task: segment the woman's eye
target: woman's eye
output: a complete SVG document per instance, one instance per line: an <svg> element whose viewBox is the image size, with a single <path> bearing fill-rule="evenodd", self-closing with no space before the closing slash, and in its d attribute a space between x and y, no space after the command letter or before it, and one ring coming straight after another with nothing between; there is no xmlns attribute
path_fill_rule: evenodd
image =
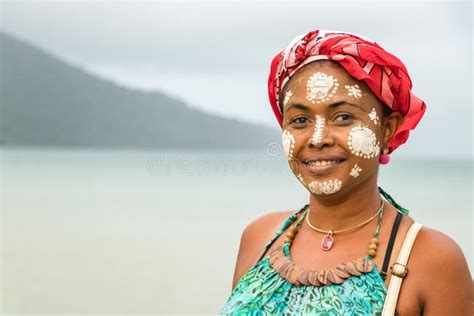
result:
<svg viewBox="0 0 474 316"><path fill-rule="evenodd" d="M336 116L335 121L341 123L348 123L352 122L353 117L351 115L347 114L341 114Z"/></svg>
<svg viewBox="0 0 474 316"><path fill-rule="evenodd" d="M295 118L292 122L294 124L298 125L302 125L306 123L307 123L308 119L305 117L297 117L299 118Z"/></svg>

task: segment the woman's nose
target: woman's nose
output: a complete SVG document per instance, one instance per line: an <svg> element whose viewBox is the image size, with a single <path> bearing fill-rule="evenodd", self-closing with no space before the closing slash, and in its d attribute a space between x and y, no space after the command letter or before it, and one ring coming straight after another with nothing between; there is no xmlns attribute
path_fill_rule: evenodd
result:
<svg viewBox="0 0 474 316"><path fill-rule="evenodd" d="M316 115L315 118L315 122L313 132L309 140L310 145L320 149L321 148L327 145L331 145L334 143L332 138L326 126L326 119L320 115Z"/></svg>

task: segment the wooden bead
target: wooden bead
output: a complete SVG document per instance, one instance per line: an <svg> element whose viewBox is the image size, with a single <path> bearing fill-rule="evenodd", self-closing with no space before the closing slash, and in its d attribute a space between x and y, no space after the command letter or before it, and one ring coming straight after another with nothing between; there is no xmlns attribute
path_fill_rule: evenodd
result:
<svg viewBox="0 0 474 316"><path fill-rule="evenodd" d="M317 271L311 270L309 274L308 279L311 285L316 286L321 286L321 284L318 279L318 276L319 272Z"/></svg>
<svg viewBox="0 0 474 316"><path fill-rule="evenodd" d="M347 278L351 275L346 271L345 266L345 265L346 264L342 263L338 265L337 265L335 269L333 270L335 274L336 274L340 277L345 279L346 278Z"/></svg>
<svg viewBox="0 0 474 316"><path fill-rule="evenodd" d="M327 275L327 271L326 270L322 270L318 272L317 278L320 283L324 285L328 285Z"/></svg>
<svg viewBox="0 0 474 316"><path fill-rule="evenodd" d="M289 232L294 234L295 235L298 233L299 229L295 226L291 226L289 230Z"/></svg>
<svg viewBox="0 0 474 316"><path fill-rule="evenodd" d="M302 270L298 277L298 282L302 285L310 285L309 279L308 278L311 270L303 269Z"/></svg>
<svg viewBox="0 0 474 316"><path fill-rule="evenodd" d="M378 245L378 238L372 238L371 243L373 243L377 245Z"/></svg>
<svg viewBox="0 0 474 316"><path fill-rule="evenodd" d="M371 249L368 251L369 256L374 257L375 257L376 253L376 251Z"/></svg>
<svg viewBox="0 0 474 316"><path fill-rule="evenodd" d="M330 271L329 270L327 276L329 281L333 284L342 284L344 281L344 279L338 276L338 274L333 270Z"/></svg>
<svg viewBox="0 0 474 316"><path fill-rule="evenodd" d="M291 266L291 262L285 262L276 269L277 273L281 275L281 276L285 278L286 273L290 266Z"/></svg>
<svg viewBox="0 0 474 316"><path fill-rule="evenodd" d="M293 262L290 262L290 264L283 275L282 276L290 282L290 275L293 273L295 265Z"/></svg>
<svg viewBox="0 0 474 316"><path fill-rule="evenodd" d="M374 262L371 260L367 258L364 258L364 263L365 261L366 267L367 267L366 272L371 272L374 268Z"/></svg>
<svg viewBox="0 0 474 316"><path fill-rule="evenodd" d="M298 278L302 271L302 268L299 266L295 264L294 265L291 271L288 275L288 277L287 279L290 283L295 284L299 284Z"/></svg>
<svg viewBox="0 0 474 316"><path fill-rule="evenodd" d="M371 243L371 245L370 243L368 249L371 250L372 250L376 251L378 247L376 244Z"/></svg>
<svg viewBox="0 0 474 316"><path fill-rule="evenodd" d="M350 273L351 275L358 276L362 274L361 272L357 270L355 263L356 262L351 261L347 263L346 263L345 267L346 271Z"/></svg>
<svg viewBox="0 0 474 316"><path fill-rule="evenodd" d="M274 263L273 268L274 268L276 272L277 271L281 268L280 267L289 262L288 258L285 258L287 257L281 259Z"/></svg>
<svg viewBox="0 0 474 316"><path fill-rule="evenodd" d="M372 261L364 257L356 260L356 267L360 272L365 273L372 271L373 267Z"/></svg>
<svg viewBox="0 0 474 316"><path fill-rule="evenodd" d="M293 240L287 237L286 237L284 241L284 243L290 243L291 244Z"/></svg>
<svg viewBox="0 0 474 316"><path fill-rule="evenodd" d="M279 252L275 251L273 251L269 256L270 260L270 264L273 265L278 259L282 257Z"/></svg>
<svg viewBox="0 0 474 316"><path fill-rule="evenodd" d="M286 237L291 238L289 239L294 239L295 235L294 233L290 232L288 233L287 233Z"/></svg>
<svg viewBox="0 0 474 316"><path fill-rule="evenodd" d="M273 255L270 258L270 264L274 267L278 267L282 265L284 263L288 261L287 257L284 256L282 252L281 255L283 256Z"/></svg>

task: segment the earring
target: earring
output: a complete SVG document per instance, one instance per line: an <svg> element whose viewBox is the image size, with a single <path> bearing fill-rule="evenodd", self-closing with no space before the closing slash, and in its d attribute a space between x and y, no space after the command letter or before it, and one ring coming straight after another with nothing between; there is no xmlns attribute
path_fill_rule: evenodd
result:
<svg viewBox="0 0 474 316"><path fill-rule="evenodd" d="M388 153L389 151L387 147L386 149L384 149L382 154L380 155L379 160L380 164L388 164L390 160L390 157Z"/></svg>

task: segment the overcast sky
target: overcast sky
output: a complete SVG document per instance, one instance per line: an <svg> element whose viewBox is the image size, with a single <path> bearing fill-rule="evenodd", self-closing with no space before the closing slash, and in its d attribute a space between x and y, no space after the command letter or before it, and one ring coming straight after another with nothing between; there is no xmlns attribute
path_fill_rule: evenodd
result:
<svg viewBox="0 0 474 316"><path fill-rule="evenodd" d="M99 3L93 2L26 1L16 2L2 1L1 30L31 42L81 67L126 86L149 90L160 90L181 98L190 105L223 115L260 123L274 127L278 126L268 103L266 83L271 58L297 35L315 29L343 30L367 35L404 61L412 77L415 92L427 102L427 111L418 128L398 153L404 156L440 156L447 157L472 156L472 4L468 2L327 2L219 2L117 2L107 1Z"/></svg>

